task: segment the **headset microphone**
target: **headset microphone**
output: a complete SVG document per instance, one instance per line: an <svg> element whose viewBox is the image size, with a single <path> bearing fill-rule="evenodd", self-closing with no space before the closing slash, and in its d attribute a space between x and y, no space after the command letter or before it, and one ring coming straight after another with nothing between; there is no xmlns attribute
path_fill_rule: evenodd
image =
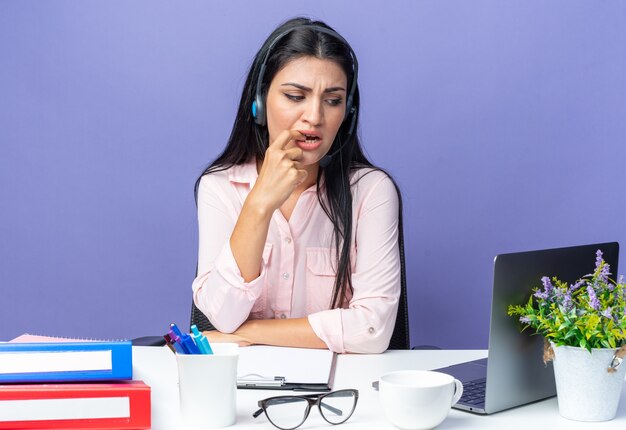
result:
<svg viewBox="0 0 626 430"><path fill-rule="evenodd" d="M321 168L325 168L329 165L332 160L332 155L328 155L328 154L324 156L319 160L319 165Z"/></svg>
<svg viewBox="0 0 626 430"><path fill-rule="evenodd" d="M319 161L319 166L322 168L326 168L331 162L333 156L340 152L347 143L347 141L350 137L354 129L356 122L356 108L353 107L352 109L355 113L353 114L349 129L346 136L346 142L342 142L336 150L329 154L324 155Z"/></svg>

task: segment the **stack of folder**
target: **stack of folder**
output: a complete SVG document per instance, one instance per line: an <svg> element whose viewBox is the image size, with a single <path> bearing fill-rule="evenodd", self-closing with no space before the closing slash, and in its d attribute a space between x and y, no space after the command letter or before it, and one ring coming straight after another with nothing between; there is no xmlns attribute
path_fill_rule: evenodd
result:
<svg viewBox="0 0 626 430"><path fill-rule="evenodd" d="M0 343L0 429L143 429L151 427L151 388L141 381L132 381L132 345L130 341L93 341L87 342L47 342Z"/></svg>

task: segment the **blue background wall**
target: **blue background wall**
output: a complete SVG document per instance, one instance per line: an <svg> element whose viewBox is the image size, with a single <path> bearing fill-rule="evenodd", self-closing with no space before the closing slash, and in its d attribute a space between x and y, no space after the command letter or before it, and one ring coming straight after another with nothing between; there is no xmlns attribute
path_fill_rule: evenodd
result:
<svg viewBox="0 0 626 430"><path fill-rule="evenodd" d="M624 174L626 115L626 1L363 1L275 2L49 1L0 1L0 289L0 339L8 339L25 332L102 338L160 334L171 321L187 325L197 247L193 183L201 169L221 150L229 134L244 78L252 57L270 31L283 20L301 14L325 20L349 39L359 57L362 101L361 137L372 160L393 173L404 192L406 240L412 344L435 344L449 348L486 348L493 258L497 253L610 240L626 241ZM473 329L473 334L462 334L458 328Z"/></svg>

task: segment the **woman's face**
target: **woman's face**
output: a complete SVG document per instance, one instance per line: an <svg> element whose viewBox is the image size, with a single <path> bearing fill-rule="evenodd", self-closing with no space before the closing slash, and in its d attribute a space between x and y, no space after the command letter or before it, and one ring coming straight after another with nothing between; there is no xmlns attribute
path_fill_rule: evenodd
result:
<svg viewBox="0 0 626 430"><path fill-rule="evenodd" d="M305 56L291 61L276 74L271 82L266 99L269 138L271 143L284 130L296 130L307 136L296 140L295 144L304 151L302 165L311 165L316 163L328 152L343 121L345 112L347 93L347 76L336 62L311 56Z"/></svg>

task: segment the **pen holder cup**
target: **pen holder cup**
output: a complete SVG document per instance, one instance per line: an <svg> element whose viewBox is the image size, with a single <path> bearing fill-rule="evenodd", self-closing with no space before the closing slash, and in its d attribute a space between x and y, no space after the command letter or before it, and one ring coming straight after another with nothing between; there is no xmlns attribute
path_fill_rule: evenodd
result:
<svg viewBox="0 0 626 430"><path fill-rule="evenodd" d="M236 394L237 366L239 354L237 343L212 343L213 354L176 354L179 380L180 408L182 422L187 428L204 429L226 427L234 424L236 420Z"/></svg>

